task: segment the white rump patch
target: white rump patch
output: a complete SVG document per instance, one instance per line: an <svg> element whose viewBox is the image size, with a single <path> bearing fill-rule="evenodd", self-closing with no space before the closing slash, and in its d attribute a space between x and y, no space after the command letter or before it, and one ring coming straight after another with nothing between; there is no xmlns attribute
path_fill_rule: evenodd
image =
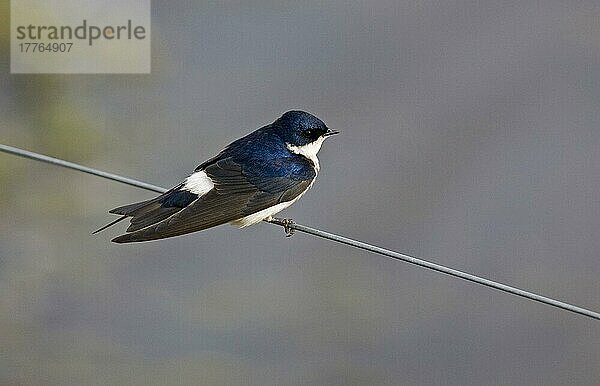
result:
<svg viewBox="0 0 600 386"><path fill-rule="evenodd" d="M313 142L306 145L301 146L297 146L287 143L286 144L287 148L292 152L296 154L302 155L311 160L313 163L317 172L320 170L320 166L319 161L317 157L317 154L321 147L326 137L321 137Z"/></svg>
<svg viewBox="0 0 600 386"><path fill-rule="evenodd" d="M214 184L204 171L199 171L192 174L188 177L185 180L183 188L197 195L201 196L207 193L214 188Z"/></svg>

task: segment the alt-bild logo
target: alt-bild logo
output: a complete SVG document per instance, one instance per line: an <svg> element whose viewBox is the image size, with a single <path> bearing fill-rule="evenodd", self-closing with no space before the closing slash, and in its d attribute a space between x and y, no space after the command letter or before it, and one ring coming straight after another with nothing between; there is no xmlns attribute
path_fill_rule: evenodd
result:
<svg viewBox="0 0 600 386"><path fill-rule="evenodd" d="M150 0L11 0L11 73L150 73Z"/></svg>

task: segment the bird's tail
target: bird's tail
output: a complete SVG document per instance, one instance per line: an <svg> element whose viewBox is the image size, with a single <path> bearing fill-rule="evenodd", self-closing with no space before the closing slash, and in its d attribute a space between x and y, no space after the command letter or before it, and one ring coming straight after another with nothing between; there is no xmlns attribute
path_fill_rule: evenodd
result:
<svg viewBox="0 0 600 386"><path fill-rule="evenodd" d="M92 235L98 233L119 222L127 218L129 216L125 215L124 215L119 218L113 221L106 225L105 225L98 229L93 232L92 231Z"/></svg>
<svg viewBox="0 0 600 386"><path fill-rule="evenodd" d="M133 213L151 203L156 201L156 197L152 199L148 200L119 207L113 209L109 211L109 213L116 214L124 215L129 217L135 214Z"/></svg>
<svg viewBox="0 0 600 386"><path fill-rule="evenodd" d="M122 215L122 216L106 225L105 225L91 233L94 234L98 233L114 225L127 218L135 215L136 211L143 208L152 203L157 199L152 199L150 200L144 201L136 203L123 206L110 210L109 213L118 214Z"/></svg>

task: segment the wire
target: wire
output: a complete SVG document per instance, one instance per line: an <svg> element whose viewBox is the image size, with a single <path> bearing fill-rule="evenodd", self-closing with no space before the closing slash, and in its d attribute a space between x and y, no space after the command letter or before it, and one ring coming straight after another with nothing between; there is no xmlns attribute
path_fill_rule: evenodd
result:
<svg viewBox="0 0 600 386"><path fill-rule="evenodd" d="M148 190L160 193L165 193L167 189L140 181L114 174L102 171L60 159L21 149L1 144L0 145L0 151L11 154L51 164L79 171L126 184Z"/></svg>
<svg viewBox="0 0 600 386"><path fill-rule="evenodd" d="M273 219L268 223L284 227L286 232L297 231L368 251L394 259L399 260L475 283L501 291L528 299L595 319L600 321L600 313L557 300L471 274L397 252L321 230L304 225L281 219ZM167 189L140 181L111 173L101 171L96 169L48 156L1 144L0 151L11 154L83 172L144 189L163 194Z"/></svg>

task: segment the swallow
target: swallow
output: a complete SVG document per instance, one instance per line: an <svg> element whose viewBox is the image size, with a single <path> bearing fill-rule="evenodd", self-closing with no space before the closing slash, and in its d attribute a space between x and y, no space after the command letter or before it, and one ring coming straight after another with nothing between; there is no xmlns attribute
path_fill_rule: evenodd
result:
<svg viewBox="0 0 600 386"><path fill-rule="evenodd" d="M265 220L270 221L272 216L293 204L312 186L320 169L320 164L317 155L325 139L340 132L326 126L323 121L305 111L288 111L275 121L231 143L215 156L202 163L182 182L161 195L152 199L119 207L108 212L122 216L93 233L99 232L130 217L130 223L125 233L111 240L117 243L141 242L169 238L203 230L227 223L243 228Z"/></svg>

